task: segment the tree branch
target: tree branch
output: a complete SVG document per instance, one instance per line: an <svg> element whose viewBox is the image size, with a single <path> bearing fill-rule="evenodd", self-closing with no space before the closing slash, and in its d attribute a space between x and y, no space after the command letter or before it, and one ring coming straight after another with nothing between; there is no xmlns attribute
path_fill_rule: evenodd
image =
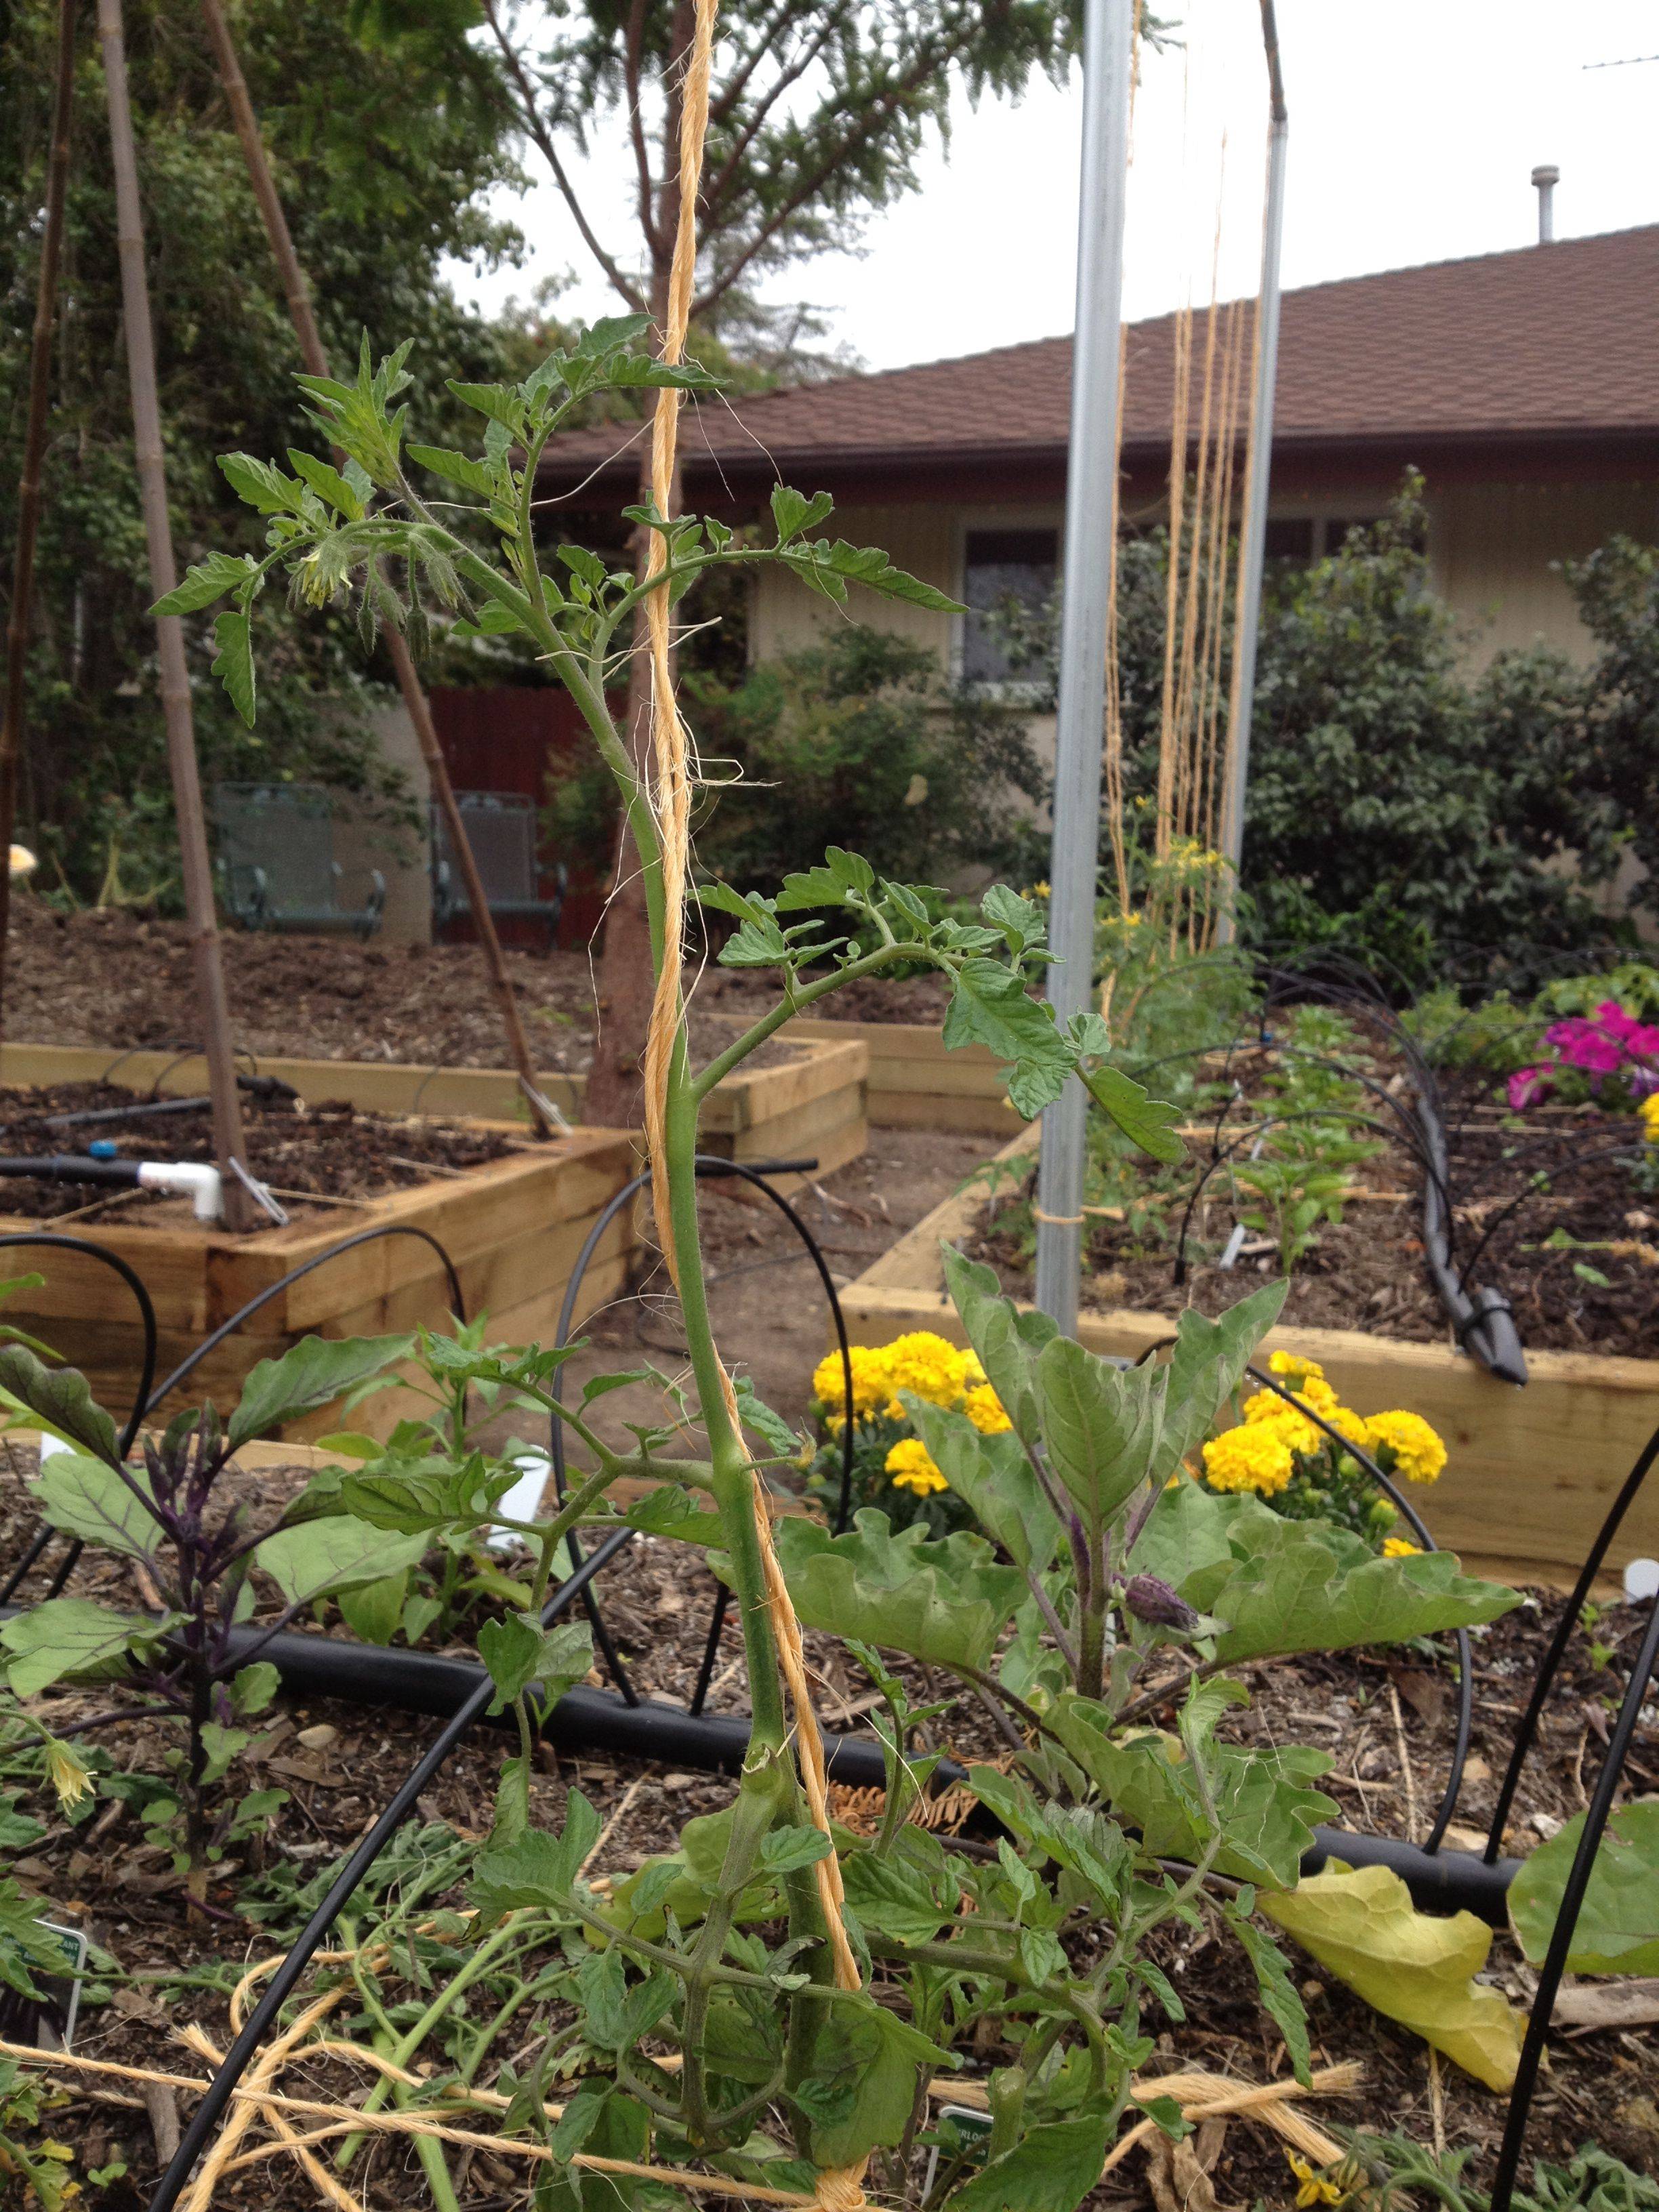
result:
<svg viewBox="0 0 1659 2212"><path fill-rule="evenodd" d="M538 112L534 93L521 58L501 23L495 0L483 0L483 11L518 92L520 112L526 129L542 154L585 242L623 301L636 312L648 312L647 303L638 288L628 279L614 258L601 244L577 198L552 137Z"/></svg>
<svg viewBox="0 0 1659 2212"><path fill-rule="evenodd" d="M641 66L647 0L631 0L624 50L624 79L629 132L635 156L639 191L639 214L649 251L654 258L660 249L653 206L656 186L653 179L641 106Z"/></svg>
<svg viewBox="0 0 1659 2212"><path fill-rule="evenodd" d="M803 76L826 46L835 25L827 22L793 63L782 70L754 110L712 183L704 185L703 195L711 229L718 228L720 208L744 158L769 116L786 91Z"/></svg>
<svg viewBox="0 0 1659 2212"><path fill-rule="evenodd" d="M852 155L872 139L897 106L953 58L967 37L928 47L881 99L866 110L855 126L838 136L813 168L800 179L793 191L692 306L692 317L704 313L728 292L744 271L784 227L810 203Z"/></svg>

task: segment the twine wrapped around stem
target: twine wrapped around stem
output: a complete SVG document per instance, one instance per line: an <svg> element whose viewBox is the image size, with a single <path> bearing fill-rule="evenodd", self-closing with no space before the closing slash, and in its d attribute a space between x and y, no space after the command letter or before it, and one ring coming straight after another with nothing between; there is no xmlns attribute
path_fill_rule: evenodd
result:
<svg viewBox="0 0 1659 2212"><path fill-rule="evenodd" d="M662 952L643 1062L645 1115L656 1225L671 1278L678 1285L680 1271L669 1187L667 1116L671 1071L685 1018L681 975L694 768L691 743L676 698L671 652L669 592L658 588L645 599L651 672L653 778L651 801L659 843L662 894ZM681 361L687 332L696 260L696 211L707 127L717 0L696 0L694 37L681 89L678 217L661 358L671 365ZM824 1747L811 1698L800 1631L773 1546L769 1510L758 1474L752 1474L751 1499L772 1632L794 1715L798 1761L811 1820L827 1836L831 1835ZM814 1868L836 1986L854 1992L863 1981L842 1918L846 1896L833 1848ZM653 426L652 492L656 513L667 520L674 480L680 392L666 386L659 391ZM855 2167L827 2171L818 2178L818 2212L859 2212L866 2160ZM667 540L653 529L647 550L647 580L661 574L668 561ZM718 1373L726 1414L737 1435L742 1427L730 1379L722 1364Z"/></svg>

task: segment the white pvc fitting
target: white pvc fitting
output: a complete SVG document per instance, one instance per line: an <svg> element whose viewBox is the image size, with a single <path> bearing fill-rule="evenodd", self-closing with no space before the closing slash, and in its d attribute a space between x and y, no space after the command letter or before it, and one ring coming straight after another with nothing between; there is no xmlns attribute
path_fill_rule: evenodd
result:
<svg viewBox="0 0 1659 2212"><path fill-rule="evenodd" d="M551 1461L539 1453L526 1453L516 1462L523 1472L498 1502L500 1509L514 1520L533 1521L541 1512L543 1495L551 1472ZM502 1553L525 1543L519 1531L495 1525L486 1534L485 1541L490 1550Z"/></svg>
<svg viewBox="0 0 1659 2212"><path fill-rule="evenodd" d="M222 1187L219 1169L209 1164L143 1162L137 1166L138 1186L191 1196L195 1218L199 1221L217 1221L222 1218Z"/></svg>

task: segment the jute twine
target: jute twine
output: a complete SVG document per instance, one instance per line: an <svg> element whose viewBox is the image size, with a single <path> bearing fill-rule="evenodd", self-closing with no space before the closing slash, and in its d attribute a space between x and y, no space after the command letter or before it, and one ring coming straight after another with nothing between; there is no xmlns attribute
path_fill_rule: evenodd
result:
<svg viewBox="0 0 1659 2212"><path fill-rule="evenodd" d="M667 1176L666 1113L670 1069L684 1018L681 973L690 854L690 814L694 772L691 743L676 698L672 662L669 592L659 588L647 598L654 781L651 798L660 854L664 950L644 1055L644 1107L657 1233L672 1279L678 1285L679 1271ZM672 365L683 358L694 284L696 242L696 214L708 119L717 0L696 0L694 39L681 90L678 218L661 357ZM827 1836L831 1833L823 1744L811 1699L801 1633L773 1547L769 1515L757 1474L751 1476L751 1501L774 1637L795 1717L797 1753L811 1820ZM861 1988L861 1975L843 1923L844 1889L833 1850L815 1869L836 1986L851 1992ZM666 387L657 393L652 441L652 491L656 511L667 520L673 489L680 393ZM856 2166L823 2172L815 2201L821 2212L855 2212L864 2203L865 2160ZM653 531L647 550L647 580L667 566L669 547L662 532ZM741 1425L729 1377L722 1366L719 1376L727 1417L738 1435Z"/></svg>
<svg viewBox="0 0 1659 2212"><path fill-rule="evenodd" d="M218 2179L279 2157L293 2156L337 2212L365 2212L362 2204L314 2156L319 2146L359 2132L430 2141L539 2165L558 2163L546 2144L465 2127L441 2106L369 2112L343 2101L286 2095L270 2085L278 2068L327 2057L351 2062L411 2089L424 2088L421 2078L362 2045L324 2036L288 2045L281 2058L234 2091L238 2116L264 2122L274 2139L238 2151L215 2166ZM1138 2101L1171 2097L1190 2122L1237 2116L1264 2123L1316 2165L1331 2167L1340 2162L1343 2148L1295 2107L1306 2096L1346 2095L1359 2085L1361 2068L1349 2062L1316 2072L1306 2091L1293 2081L1256 2085L1194 2070L1138 2080L1131 2093ZM579 2153L565 2162L578 2170L659 2182L687 2192L814 2212L838 2201L726 2177ZM208 2079L0 2041L0 2056L46 2069L137 2085L156 2085L198 2096L207 2091ZM933 2100L984 2106L983 2085L942 2076L929 2082ZM1157 2130L1146 2118L1118 2140L1104 2162L1103 2179ZM504 2112L509 2100L496 2092L469 2087L459 2101L463 2111ZM219 2063L219 2050L199 2027L182 2030L180 2039L210 2063ZM310 2011L314 2022L347 1994L342 1988ZM190 2201L192 2209L204 2203L199 2183ZM549 2104L548 2117L556 2120L563 2107ZM272 1958L260 1971L268 1974L281 1960Z"/></svg>

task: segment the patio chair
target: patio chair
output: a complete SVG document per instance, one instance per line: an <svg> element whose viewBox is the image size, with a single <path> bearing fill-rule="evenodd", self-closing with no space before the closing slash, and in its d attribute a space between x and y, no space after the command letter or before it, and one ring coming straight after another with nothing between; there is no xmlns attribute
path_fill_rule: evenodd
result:
<svg viewBox="0 0 1659 2212"><path fill-rule="evenodd" d="M351 932L367 939L380 925L386 898L386 878L379 869L369 869L366 901L356 907L343 902L344 871L334 856L333 794L320 784L222 783L212 788L212 811L217 848L216 866L222 902L230 917L249 929Z"/></svg>
<svg viewBox="0 0 1659 2212"><path fill-rule="evenodd" d="M493 918L520 919L542 923L551 948L562 912L568 873L562 865L556 872L556 887L551 897L542 896L536 805L528 796L508 793L464 791L455 794L468 842L477 864ZM468 911L468 902L442 815L435 805L432 809L434 933Z"/></svg>

